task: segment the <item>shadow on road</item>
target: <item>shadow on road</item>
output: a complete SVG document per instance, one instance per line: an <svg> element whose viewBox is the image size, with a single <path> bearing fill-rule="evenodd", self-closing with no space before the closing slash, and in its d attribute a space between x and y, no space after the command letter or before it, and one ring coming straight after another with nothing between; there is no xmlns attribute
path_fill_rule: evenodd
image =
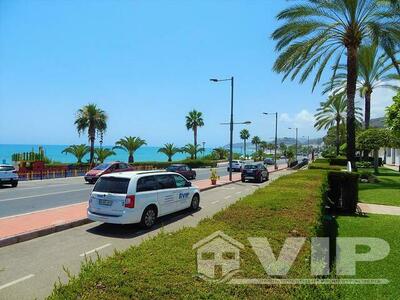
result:
<svg viewBox="0 0 400 300"><path fill-rule="evenodd" d="M193 211L188 209L164 216L159 218L156 224L150 229L145 229L141 228L139 224L126 224L122 225L118 224L109 224L103 223L98 226L94 227L88 229L87 232L98 235L109 237L121 238L128 239L137 237L165 226L180 220L188 216L195 214L201 210L201 206L198 211Z"/></svg>

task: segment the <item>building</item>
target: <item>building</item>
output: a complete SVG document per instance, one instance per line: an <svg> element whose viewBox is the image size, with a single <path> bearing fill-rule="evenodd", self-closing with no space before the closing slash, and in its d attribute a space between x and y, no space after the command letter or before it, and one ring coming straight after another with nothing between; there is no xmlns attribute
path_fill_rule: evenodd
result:
<svg viewBox="0 0 400 300"><path fill-rule="evenodd" d="M389 165L391 165L400 166L400 149L396 148L381 148L379 152L379 157L383 158L383 162ZM385 126L384 117L380 117L382 118L378 118L372 119L370 121L370 127L379 128L384 128Z"/></svg>

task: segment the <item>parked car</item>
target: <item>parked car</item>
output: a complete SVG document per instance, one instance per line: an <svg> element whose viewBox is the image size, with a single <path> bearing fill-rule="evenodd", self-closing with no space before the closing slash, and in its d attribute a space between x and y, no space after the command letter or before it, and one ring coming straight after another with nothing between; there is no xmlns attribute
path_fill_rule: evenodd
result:
<svg viewBox="0 0 400 300"><path fill-rule="evenodd" d="M260 183L269 180L269 174L268 170L263 163L255 163L251 164L246 164L243 169L241 175L241 179L243 183L247 180L255 181Z"/></svg>
<svg viewBox="0 0 400 300"><path fill-rule="evenodd" d="M192 170L192 168L187 165L183 164L173 164L166 168L166 170L170 172L174 172L178 173L182 175L187 179L189 180L197 178L196 177L196 171Z"/></svg>
<svg viewBox="0 0 400 300"><path fill-rule="evenodd" d="M234 171L241 172L242 170L242 169L244 162L239 160L232 160L232 172L236 172ZM228 164L227 170L229 173L229 162Z"/></svg>
<svg viewBox="0 0 400 300"><path fill-rule="evenodd" d="M85 181L89 183L93 183L97 181L100 176L111 173L120 172L133 171L134 169L133 167L126 163L120 162L110 162L108 163L103 163L95 167L86 173L84 177Z"/></svg>
<svg viewBox="0 0 400 300"><path fill-rule="evenodd" d="M160 171L135 171L102 175L96 183L90 196L87 214L90 220L116 224L123 224L140 223L143 227L148 228L153 226L157 218L166 215L188 208L195 210L199 209L200 197L200 193L198 188L194 186L180 174L172 172Z"/></svg>
<svg viewBox="0 0 400 300"><path fill-rule="evenodd" d="M269 165L274 165L275 164L273 159L269 158L265 158L267 159L264 159L264 164Z"/></svg>
<svg viewBox="0 0 400 300"><path fill-rule="evenodd" d="M13 165L0 164L0 187L4 184L9 184L13 187L17 187L19 178L16 170Z"/></svg>

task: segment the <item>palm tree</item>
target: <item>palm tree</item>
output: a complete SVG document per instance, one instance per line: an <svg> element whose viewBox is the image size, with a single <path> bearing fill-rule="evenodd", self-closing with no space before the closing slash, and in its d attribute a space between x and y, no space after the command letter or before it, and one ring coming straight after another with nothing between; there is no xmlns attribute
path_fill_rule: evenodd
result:
<svg viewBox="0 0 400 300"><path fill-rule="evenodd" d="M181 152L181 149L175 147L173 143L165 143L163 148L158 149L158 152L167 155L168 159L168 162L171 162L172 160L172 158L176 153Z"/></svg>
<svg viewBox="0 0 400 300"><path fill-rule="evenodd" d="M202 151L202 148L200 148L200 145L199 145L188 144L183 147L182 147L180 151L186 153L188 153L190 155L190 159L196 159L196 155L197 153Z"/></svg>
<svg viewBox="0 0 400 300"><path fill-rule="evenodd" d="M315 0L306 0L300 4L296 4L280 12L277 17L280 20L285 20L284 24L273 32L272 38L277 41L276 50L281 52L274 65L274 71L284 74L284 79L289 76L292 80L298 76L302 70L299 82L303 83L316 68L316 74L313 84L313 90L318 83L327 64L333 61L333 75L335 75L342 58L346 58L346 64L347 124L347 158L355 166L355 129L356 125L355 112L355 98L357 78L358 51L363 39L372 40L378 43L383 47L384 41L389 41L384 49L389 56L396 52L394 48L398 44L400 39L398 27L400 9L397 5L398 0L393 0L393 6L388 1L368 0L337 0L333 1Z"/></svg>
<svg viewBox="0 0 400 300"><path fill-rule="evenodd" d="M90 157L89 161L92 165L94 157L94 145L96 134L101 136L101 139L107 128L107 116L105 112L99 108L98 108L96 104L88 104L83 107L77 111L77 115L74 123L76 126L79 135L87 130L88 134L88 138L90 143Z"/></svg>
<svg viewBox="0 0 400 300"><path fill-rule="evenodd" d="M399 86L389 83L394 80L400 80L400 76L395 73L390 72L393 68L392 62L388 63L389 57L385 54L378 55L378 47L375 45L370 45L368 46L361 46L359 50L358 76L357 83L357 89L359 89L361 97L364 97L365 103L364 119L365 129L369 129L371 104L371 96L374 90L378 88L388 88L396 91L400 90ZM325 84L327 87L324 92L331 92L332 90L336 93L339 92L343 92L346 90L347 76L345 72L346 68L343 64L338 68L344 72L337 73L331 81Z"/></svg>
<svg viewBox="0 0 400 300"><path fill-rule="evenodd" d="M250 136L250 134L248 130L246 129L242 129L240 132L240 138L243 140L244 144L244 157L246 157L246 143Z"/></svg>
<svg viewBox="0 0 400 300"><path fill-rule="evenodd" d="M70 145L61 152L66 154L68 153L76 157L78 165L79 164L83 163L82 162L83 157L90 152L90 147L84 144L81 144L77 145Z"/></svg>
<svg viewBox="0 0 400 300"><path fill-rule="evenodd" d="M202 113L195 110L191 110L186 117L186 126L188 130L193 130L194 136L194 144L192 145L197 145L197 134L198 128L204 126L204 122L202 117ZM197 159L197 152L195 152L194 159Z"/></svg>
<svg viewBox="0 0 400 300"><path fill-rule="evenodd" d="M126 137L122 138L116 142L114 147L112 148L115 149L120 149L125 151L128 152L129 157L128 158L128 162L133 164L134 160L134 152L139 148L142 146L147 144L145 140L139 137L125 136Z"/></svg>
<svg viewBox="0 0 400 300"><path fill-rule="evenodd" d="M116 154L113 150L106 148L95 148L96 161L99 163L103 163L107 158Z"/></svg>
<svg viewBox="0 0 400 300"><path fill-rule="evenodd" d="M214 152L217 157L218 155L218 159L222 159L220 160L227 158L229 154L229 151L223 147L213 148L213 154Z"/></svg>
<svg viewBox="0 0 400 300"><path fill-rule="evenodd" d="M334 126L336 127L336 131L335 135L336 139L336 155L339 156L340 144L340 124L345 123L346 121L346 117L347 103L343 93L331 96L330 96L326 102L321 102L316 114L315 115L316 121L314 127L318 130L324 129L328 129ZM360 107L355 108L357 118L360 122L361 116Z"/></svg>
<svg viewBox="0 0 400 300"><path fill-rule="evenodd" d="M265 151L268 147L268 142L267 142L263 140L263 142L262 140L259 144L260 150L261 148L264 153Z"/></svg>
<svg viewBox="0 0 400 300"><path fill-rule="evenodd" d="M258 145L260 144L261 140L258 136L254 136L251 141L252 144L255 145L255 152L259 151L258 150Z"/></svg>

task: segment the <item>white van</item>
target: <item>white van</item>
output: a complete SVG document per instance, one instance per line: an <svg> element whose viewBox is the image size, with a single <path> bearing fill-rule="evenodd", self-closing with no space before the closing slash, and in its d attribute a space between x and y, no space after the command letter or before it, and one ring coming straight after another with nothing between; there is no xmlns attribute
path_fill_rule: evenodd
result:
<svg viewBox="0 0 400 300"><path fill-rule="evenodd" d="M129 172L114 173L101 176L96 183L90 196L87 214L90 220L116 224L121 224L140 223L143 227L148 228L152 227L158 217L188 208L195 210L199 209L200 197L199 189L195 187L181 175L173 172L157 171L135 171Z"/></svg>

